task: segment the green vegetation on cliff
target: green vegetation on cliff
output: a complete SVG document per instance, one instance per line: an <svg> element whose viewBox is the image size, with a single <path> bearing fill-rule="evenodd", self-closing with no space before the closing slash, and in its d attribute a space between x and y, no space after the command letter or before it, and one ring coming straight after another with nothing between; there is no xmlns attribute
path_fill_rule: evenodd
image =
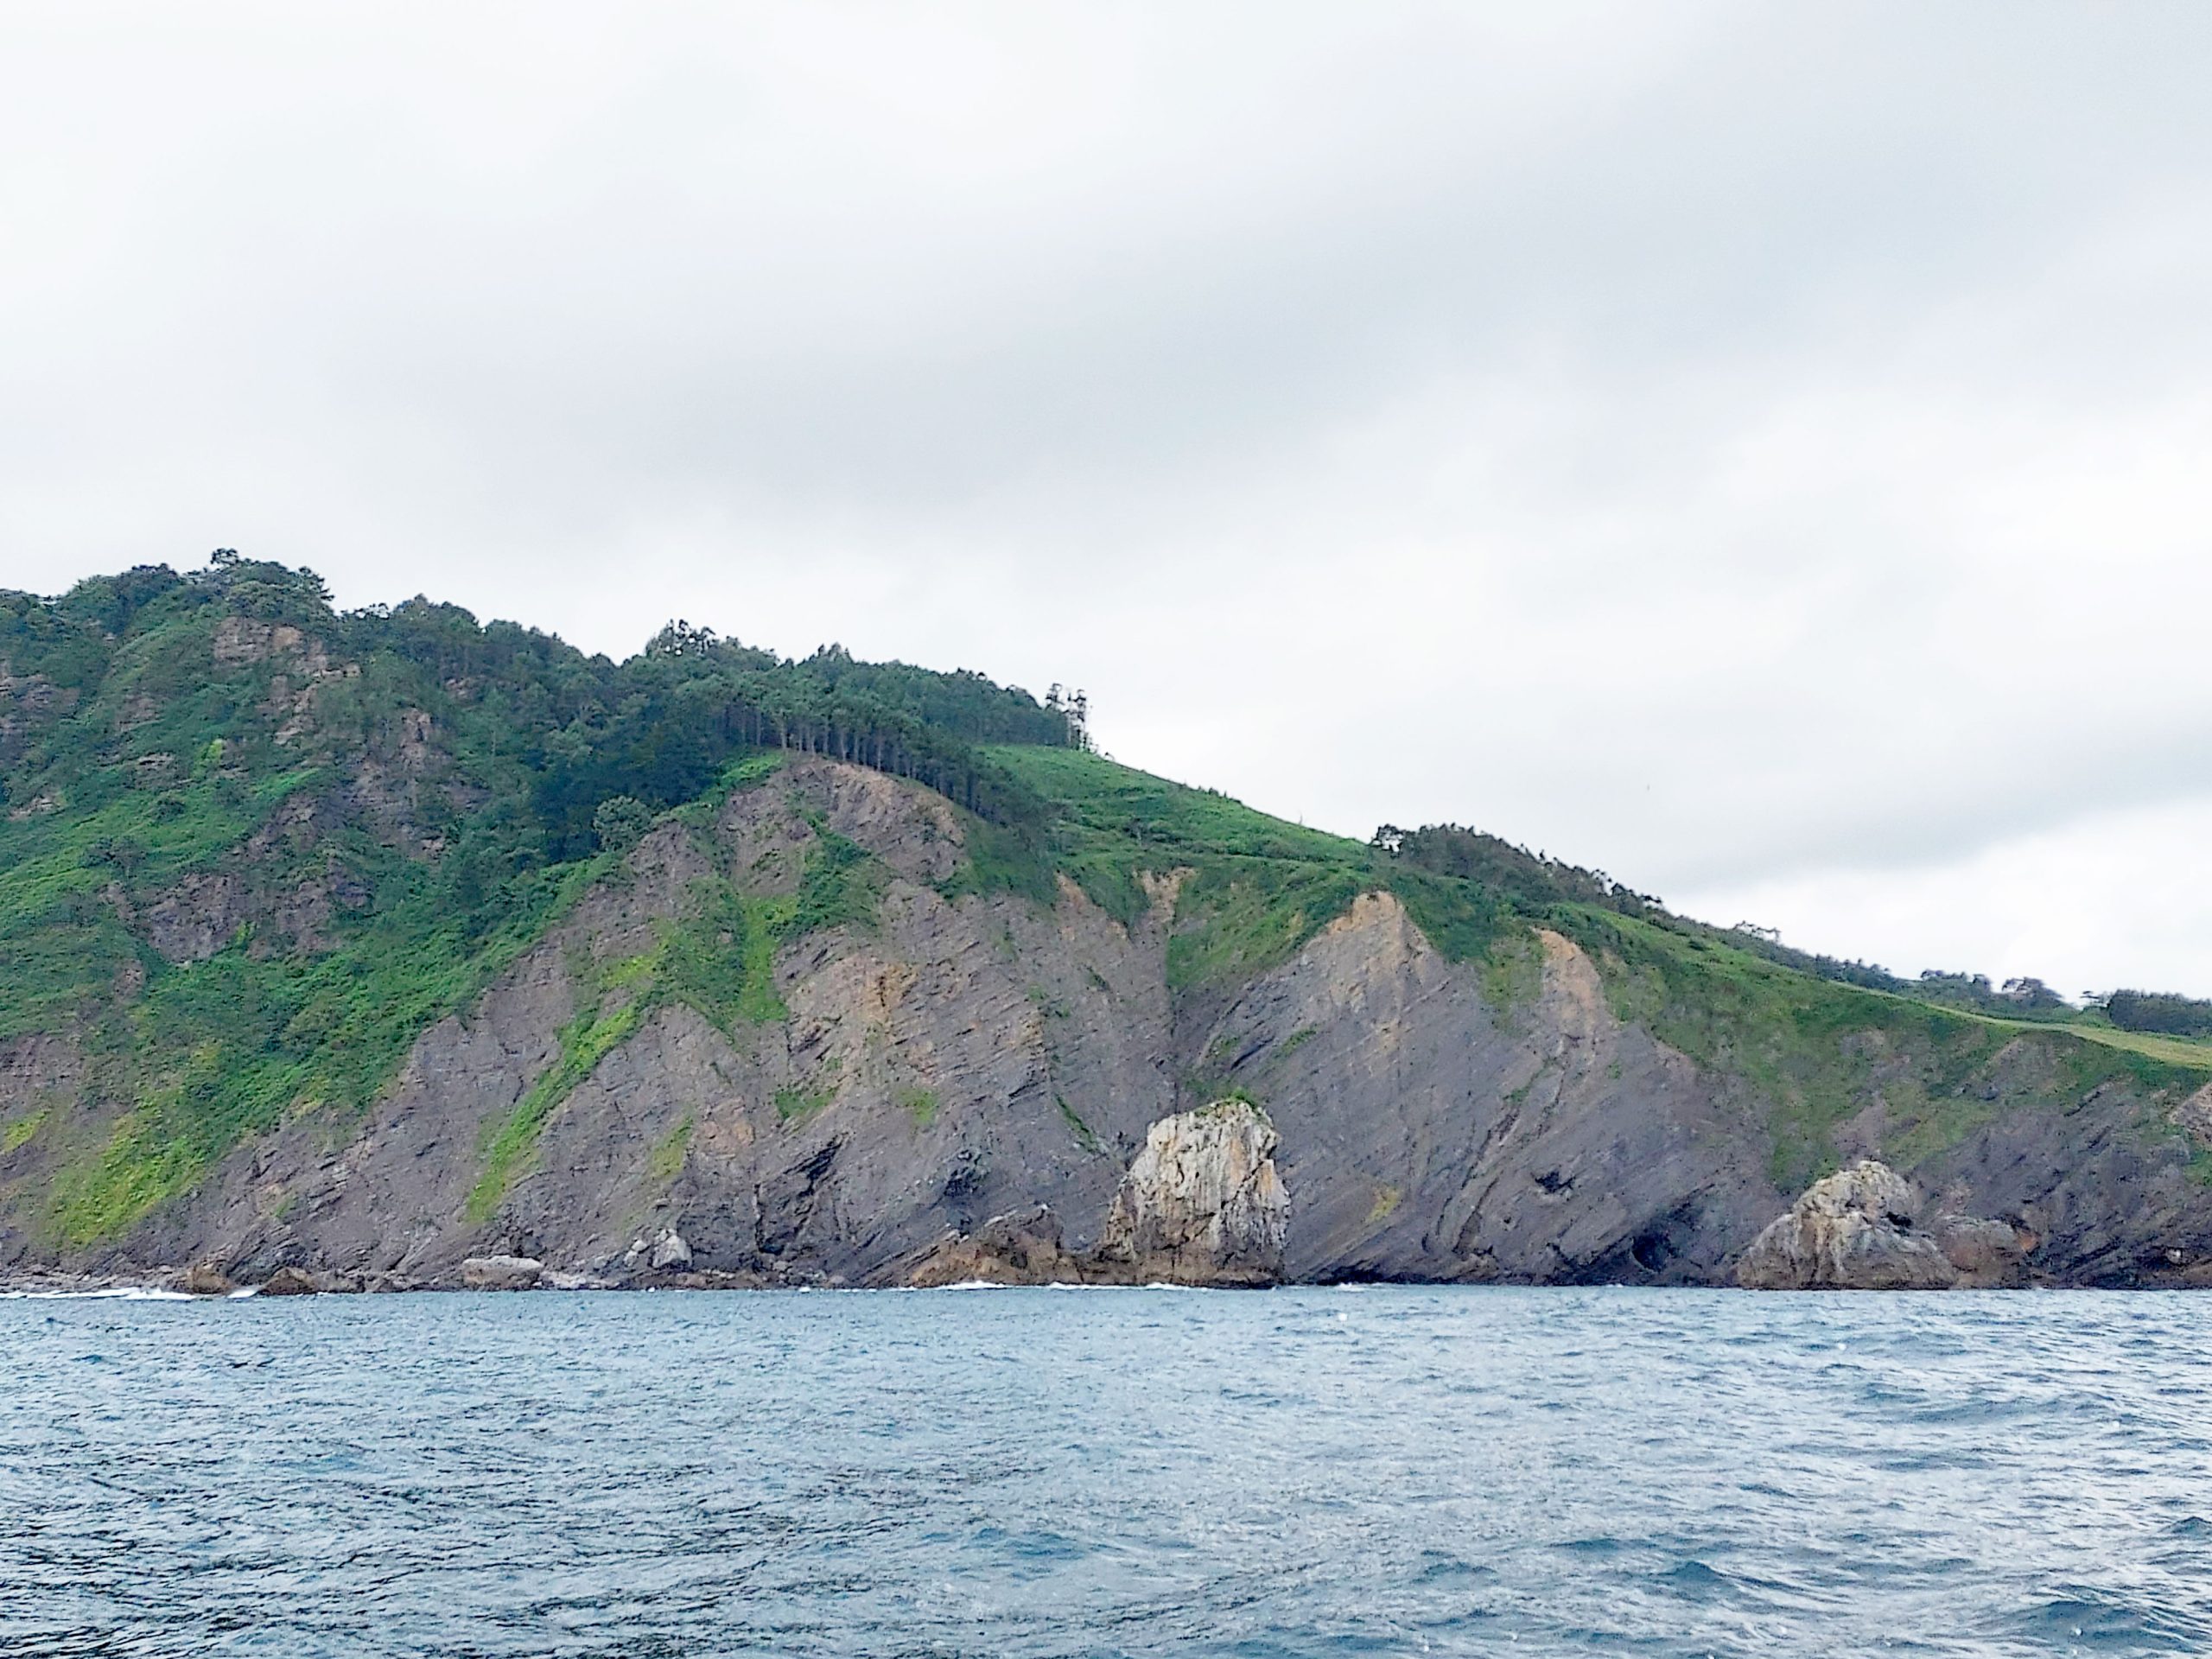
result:
<svg viewBox="0 0 2212 1659"><path fill-rule="evenodd" d="M2061 1110L2106 1083L2126 1079L2152 1095L2189 1091L2212 1074L2212 1047L2154 1052L2108 1030L1993 1017L1793 971L1737 946L1722 932L1669 918L1637 918L1585 907L1558 912L1550 918L1599 962L1614 1010L1717 1073L1743 1080L1764 1103L1773 1142L1770 1173L1779 1187L1795 1192L1835 1166L1834 1130L1880 1095L1885 1147L1901 1165L1946 1148L2010 1106L2031 1101Z"/></svg>
<svg viewBox="0 0 2212 1659"><path fill-rule="evenodd" d="M729 791L762 785L790 753L826 754L883 769L941 793L964 814L969 861L939 891L1052 902L1064 879L1124 923L1136 924L1173 887L1169 988L1202 1006L1290 957L1365 892L1389 890L1447 959L1477 963L1491 1001L1511 1010L1541 988L1538 925L1567 934L1596 961L1617 1011L1741 1087L1770 1122L1776 1179L1799 1185L1834 1160L1836 1130L1879 1090L1892 1139L1909 1152L1940 1150L1986 1119L1998 1090L2062 1105L2115 1079L2162 1100L2212 1074L2204 1005L2124 993L2104 1012L2076 1013L2029 981L1998 990L1966 975L1911 982L1681 918L1619 884L1457 826L1383 830L1366 843L1300 827L1071 747L1062 715L978 675L858 663L835 646L794 662L677 623L626 662L587 656L546 635L425 601L339 613L312 573L226 556L189 575L153 567L86 582L57 600L0 593L0 1042L65 1033L82 1056L95 1114L28 1108L0 1125L0 1156L36 1171L53 1237L74 1244L112 1236L200 1179L237 1143L308 1111L341 1123L384 1090L424 1030L470 1005L667 814L701 830ZM486 1139L469 1213L487 1217L531 1162L550 1116L657 1001L681 1002L726 1031L785 1017L772 973L777 949L817 929L871 924L887 873L820 822L796 892L764 899L719 877L700 882L643 956L593 969L556 1061ZM803 1123L823 1103L791 1091L779 1113ZM937 1106L917 1093L907 1107L926 1129Z"/></svg>
<svg viewBox="0 0 2212 1659"><path fill-rule="evenodd" d="M1127 923L1147 909L1145 880L1184 871L1169 947L1169 978L1173 988L1186 991L1237 982L1287 959L1363 892L1385 887L1396 893L1432 943L1454 961L1484 957L1508 933L1512 910L1507 897L1484 886L1402 866L1369 845L1268 817L1217 792L1177 785L1077 749L995 747L988 754L1049 805L1052 826L1037 856L1073 880L1096 903Z"/></svg>
<svg viewBox="0 0 2212 1659"><path fill-rule="evenodd" d="M1063 717L977 675L857 663L835 646L794 663L677 624L623 664L587 656L549 636L425 601L337 613L313 573L221 556L202 572L146 568L85 582L57 600L0 593L0 1040L67 1031L87 1057L92 1092L118 1108L105 1123L45 1122L16 1135L48 1145L52 1230L68 1243L108 1236L196 1181L235 1143L305 1110L357 1111L384 1087L423 1030L467 1007L596 880L653 814L753 781L787 751L858 759L942 791L1015 846L1040 836L1043 805L982 753L982 743L1066 741ZM827 836L798 895L769 915L723 895L665 943L654 985L719 1020L781 1017L766 963L779 939L871 913L878 874L850 845ZM510 1174L565 1086L556 1075L489 1154ZM563 1074L591 1058L596 1025L563 1049Z"/></svg>
<svg viewBox="0 0 2212 1659"><path fill-rule="evenodd" d="M1235 982L1287 958L1362 891L1390 890L1445 957L1482 963L1485 995L1506 1009L1535 995L1541 976L1531 930L1551 927L1581 945L1597 965L1615 1011L1718 1074L1739 1080L1769 1122L1776 1184L1795 1191L1835 1165L1835 1130L1880 1093L1890 1146L1906 1162L1953 1145L1996 1114L2000 1096L2017 1106L2024 1096L2060 1110L2108 1082L2126 1081L2150 1097L2171 1100L2212 1077L2212 1045L2120 1031L2101 1014L2023 1006L1967 976L1942 976L1929 989L1866 969L1867 983L1756 936L1682 918L1605 875L1539 857L1494 837L1447 825L1407 832L1387 825L1367 844L1281 823L1210 791L1184 788L1083 752L995 749L992 755L1052 805L1055 825L1044 857L1125 919L1142 912L1142 877L1185 870L1169 954L1171 981L1181 991Z"/></svg>
<svg viewBox="0 0 2212 1659"><path fill-rule="evenodd" d="M607 963L575 963L569 976L580 988L581 1012L558 1033L559 1056L484 1142L482 1174L469 1196L466 1211L472 1221L486 1221L534 1157L540 1134L555 1111L658 1004L680 1002L730 1036L742 1026L771 1023L789 1017L776 989L773 964L777 947L823 928L872 924L885 873L860 847L824 829L817 829L795 895L763 897L742 893L724 876L694 880L678 919L656 925L656 944L644 953ZM736 787L757 787L769 774L757 764L742 769Z"/></svg>

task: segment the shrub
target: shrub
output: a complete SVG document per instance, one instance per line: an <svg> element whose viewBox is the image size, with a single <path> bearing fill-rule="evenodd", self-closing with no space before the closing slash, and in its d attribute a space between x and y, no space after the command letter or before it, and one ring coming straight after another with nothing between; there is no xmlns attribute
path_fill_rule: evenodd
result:
<svg viewBox="0 0 2212 1659"><path fill-rule="evenodd" d="M628 795L618 795L600 803L593 815L593 829L600 850L619 855L630 850L641 839L652 823L652 812L645 804Z"/></svg>

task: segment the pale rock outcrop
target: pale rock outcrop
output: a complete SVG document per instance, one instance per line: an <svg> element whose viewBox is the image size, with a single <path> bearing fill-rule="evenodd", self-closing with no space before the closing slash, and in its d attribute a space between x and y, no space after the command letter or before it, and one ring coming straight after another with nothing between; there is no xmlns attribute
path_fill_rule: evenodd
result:
<svg viewBox="0 0 2212 1659"><path fill-rule="evenodd" d="M918 1288L986 1282L1005 1284L1069 1284L1090 1282L1095 1276L1090 1263L1065 1247L1061 1224L1050 1206L1041 1206L992 1217L970 1233L957 1234L931 1247L897 1274L899 1281Z"/></svg>
<svg viewBox="0 0 2212 1659"><path fill-rule="evenodd" d="M226 1296L235 1287L229 1278L215 1263L204 1262L193 1266L183 1274L180 1287L188 1294L197 1296Z"/></svg>
<svg viewBox="0 0 2212 1659"><path fill-rule="evenodd" d="M694 1253L689 1241L673 1229L664 1227L652 1235L635 1237L622 1257L620 1265L626 1272L683 1272L692 1268Z"/></svg>
<svg viewBox="0 0 2212 1659"><path fill-rule="evenodd" d="M1259 1287L1281 1282L1289 1198L1272 1157L1278 1136L1265 1112L1245 1101L1226 1100L1156 1121L1119 1185L1097 1245L1086 1252L1067 1249L1059 1217L1046 1205L995 1216L971 1231L952 1234L892 1269L892 1281L920 1287L972 1282L1137 1284L1160 1282L1214 1287Z"/></svg>
<svg viewBox="0 0 2212 1659"><path fill-rule="evenodd" d="M1924 1200L1912 1184L1880 1162L1866 1159L1815 1182L1792 1207L1755 1237L1738 1266L1738 1284L1758 1289L1943 1289L2017 1283L2031 1242L2005 1223L1939 1212L1923 1217Z"/></svg>
<svg viewBox="0 0 2212 1659"><path fill-rule="evenodd" d="M1122 1268L1138 1279L1204 1284L1272 1283L1280 1280L1289 1217L1289 1198L1272 1157L1279 1139L1268 1115L1247 1101L1224 1100L1154 1122L1116 1195L1096 1253L1101 1263Z"/></svg>
<svg viewBox="0 0 2212 1659"><path fill-rule="evenodd" d="M1885 1165L1868 1159L1816 1181L1793 1206L1758 1236L1738 1266L1738 1282L1747 1287L1775 1289L1844 1288L1916 1289L1948 1288L1956 1281L1957 1273L1935 1242L1913 1232L1922 1200L1912 1186Z"/></svg>
<svg viewBox="0 0 2212 1659"><path fill-rule="evenodd" d="M543 1263L536 1259L505 1255L467 1258L461 1263L461 1281L465 1288L484 1290L527 1290L536 1287L543 1272Z"/></svg>

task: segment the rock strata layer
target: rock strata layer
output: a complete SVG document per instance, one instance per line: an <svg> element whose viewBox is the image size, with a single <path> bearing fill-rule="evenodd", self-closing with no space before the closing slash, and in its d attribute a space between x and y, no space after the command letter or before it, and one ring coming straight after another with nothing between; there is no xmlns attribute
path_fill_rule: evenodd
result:
<svg viewBox="0 0 2212 1659"><path fill-rule="evenodd" d="M321 1293L459 1287L463 1262L499 1255L542 1262L542 1288L857 1286L909 1278L1718 1285L1827 1161L1878 1159L1928 1198L1903 1236L1934 1244L1955 1282L2161 1286L2212 1284L2212 1090L2195 1071L2122 1064L2086 1034L1941 1023L1941 1053L1870 998L1834 1042L1836 1120L1823 1140L1777 1141L1779 1103L1757 1081L1663 1041L1628 1011L1645 1005L1643 973L1596 936L1508 927L1485 957L1439 949L1396 893L1368 890L1286 953L1190 976L1170 964L1178 947L1226 938L1221 894L1171 861L1109 909L1065 879L1048 894L969 883L986 848L940 795L855 765L797 754L696 823L654 828L467 1007L424 1031L359 1116L303 1110L241 1145L124 1236L78 1247L57 1230L56 1194L130 1120L70 1030L0 1039L0 1285L264 1286L289 1267ZM715 1020L664 984L677 938L715 950L737 935L719 906L784 915L827 861L855 858L873 911L764 949L744 969L747 996L776 1017ZM1929 1253L1881 1230L1866 1259L1821 1252L1839 1217L1795 1222L1788 1249L1770 1239L1745 1282L1940 1281ZM1194 1122L1154 1149L1154 1127L1231 1095L1263 1102L1280 1146L1234 1174L1185 1155L1204 1138ZM302 940L241 865L242 886L177 886L179 925L189 910L225 950L247 904L250 941ZM551 1102L524 1157L490 1167L487 1153L527 1101ZM1274 1262L1261 1161L1294 1194ZM575 1031L627 1033L570 1076ZM322 835L289 808L269 833ZM118 985L145 995L145 961L131 958ZM149 936L192 958L204 935Z"/></svg>
<svg viewBox="0 0 2212 1659"><path fill-rule="evenodd" d="M1073 1284L1099 1282L1089 1255L1070 1251L1065 1245L1062 1223L1049 1206L1040 1206L991 1217L971 1232L955 1234L924 1251L913 1263L901 1264L894 1281L922 1288L976 1283L1020 1284Z"/></svg>
<svg viewBox="0 0 2212 1659"><path fill-rule="evenodd" d="M1819 1180L1756 1237L1738 1266L1738 1284L1755 1289L1934 1290L2018 1283L2031 1243L2006 1223L1933 1211L1913 1185L1881 1162L1867 1159Z"/></svg>
<svg viewBox="0 0 2212 1659"><path fill-rule="evenodd" d="M1088 1252L1066 1248L1060 1223L1048 1205L995 1217L974 1231L947 1238L901 1271L905 1282L935 1285L983 1281L1009 1283L1170 1283L1217 1287L1260 1287L1281 1282L1290 1211L1288 1193L1272 1158L1279 1138L1266 1113L1246 1101L1226 1100L1155 1122L1116 1192L1099 1243Z"/></svg>

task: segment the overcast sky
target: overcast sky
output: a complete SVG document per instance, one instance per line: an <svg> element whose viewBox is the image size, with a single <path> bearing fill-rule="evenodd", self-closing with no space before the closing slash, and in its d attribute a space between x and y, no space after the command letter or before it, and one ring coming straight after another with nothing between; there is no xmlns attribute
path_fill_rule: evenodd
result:
<svg viewBox="0 0 2212 1659"><path fill-rule="evenodd" d="M128 6L13 3L0 11L0 583L45 591L141 561L198 564L215 545L317 568L347 605L431 594L622 656L674 615L791 654L819 645L1090 690L1101 743L1120 759L1345 833L1449 818L1599 868L1690 912L1891 966L2212 990L2212 8L2183 4L1200 4Z"/></svg>

